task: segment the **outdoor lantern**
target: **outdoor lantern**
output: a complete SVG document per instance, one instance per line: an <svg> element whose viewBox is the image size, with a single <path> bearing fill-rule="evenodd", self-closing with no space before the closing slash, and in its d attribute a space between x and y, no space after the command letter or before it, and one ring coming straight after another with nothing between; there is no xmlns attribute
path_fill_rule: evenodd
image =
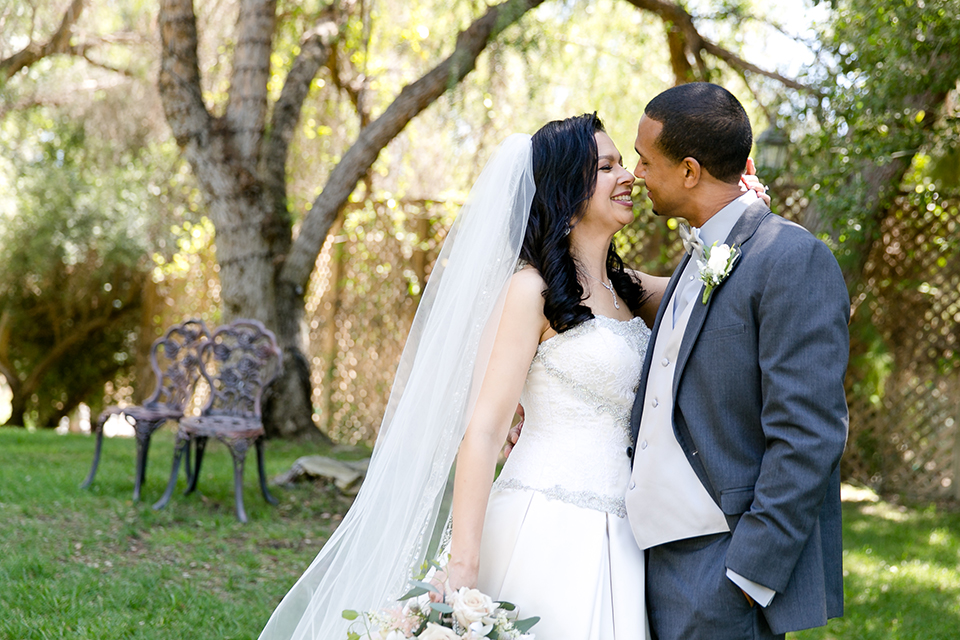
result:
<svg viewBox="0 0 960 640"><path fill-rule="evenodd" d="M757 164L759 168L775 171L781 170L786 163L789 140L787 136L774 125L762 132L755 142L757 149Z"/></svg>

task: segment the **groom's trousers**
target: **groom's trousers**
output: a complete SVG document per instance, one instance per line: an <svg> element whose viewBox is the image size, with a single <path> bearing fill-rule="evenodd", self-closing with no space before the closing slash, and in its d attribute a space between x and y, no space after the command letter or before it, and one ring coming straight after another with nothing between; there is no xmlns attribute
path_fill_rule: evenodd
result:
<svg viewBox="0 0 960 640"><path fill-rule="evenodd" d="M653 547L648 550L646 595L648 616L654 640L783 640L785 636L772 633L759 605L751 605L739 587L726 577L725 556L732 536L729 532L681 540Z"/></svg>

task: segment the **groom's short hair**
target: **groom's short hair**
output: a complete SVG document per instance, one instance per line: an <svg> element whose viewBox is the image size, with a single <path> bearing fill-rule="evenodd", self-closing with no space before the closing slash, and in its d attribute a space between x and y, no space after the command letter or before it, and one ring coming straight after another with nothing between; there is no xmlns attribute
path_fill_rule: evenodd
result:
<svg viewBox="0 0 960 640"><path fill-rule="evenodd" d="M646 116L662 124L662 129L656 141L659 150L675 163L691 156L715 178L723 182L736 183L743 172L752 147L752 132L748 116L740 102L727 89L711 83L699 82L676 86L661 93L648 103L645 109Z"/></svg>

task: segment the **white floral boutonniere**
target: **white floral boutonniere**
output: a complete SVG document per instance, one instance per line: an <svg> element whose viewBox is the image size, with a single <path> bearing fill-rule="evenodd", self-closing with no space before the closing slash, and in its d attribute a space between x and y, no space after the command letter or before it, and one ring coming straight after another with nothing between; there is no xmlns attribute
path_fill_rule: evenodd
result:
<svg viewBox="0 0 960 640"><path fill-rule="evenodd" d="M725 244L718 245L714 243L710 248L704 248L704 260L698 260L699 276L705 287L701 303L706 304L714 289L728 277L741 253L736 245L732 246Z"/></svg>

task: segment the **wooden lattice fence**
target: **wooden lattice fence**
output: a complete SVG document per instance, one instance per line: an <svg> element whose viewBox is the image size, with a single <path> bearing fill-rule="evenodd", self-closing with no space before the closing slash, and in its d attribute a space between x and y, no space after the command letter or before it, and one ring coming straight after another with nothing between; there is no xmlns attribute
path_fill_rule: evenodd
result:
<svg viewBox="0 0 960 640"><path fill-rule="evenodd" d="M843 465L844 476L890 495L901 495L910 500L960 499L960 354L957 345L957 326L960 321L960 260L957 199L920 198L904 196L884 223L882 241L873 250L854 300L850 366L847 383L851 434ZM308 297L315 414L318 424L338 442L371 442L375 438L400 353L422 289L443 238L457 208L456 204L430 201L360 203L348 211L342 228L330 237L320 257ZM680 243L672 229L676 225L645 210L616 239L628 265L661 275L669 275L680 256ZM802 194L792 193L777 200L774 205L792 219L801 219L807 201Z"/></svg>
<svg viewBox="0 0 960 640"><path fill-rule="evenodd" d="M957 333L960 322L960 256L958 252L958 198L917 203L915 198L901 197L882 227L882 238L869 257L860 287L854 296L855 312L852 324L851 368L848 377L848 397L851 413L851 434L843 473L888 494L899 494L910 500L960 500L960 352Z"/></svg>

